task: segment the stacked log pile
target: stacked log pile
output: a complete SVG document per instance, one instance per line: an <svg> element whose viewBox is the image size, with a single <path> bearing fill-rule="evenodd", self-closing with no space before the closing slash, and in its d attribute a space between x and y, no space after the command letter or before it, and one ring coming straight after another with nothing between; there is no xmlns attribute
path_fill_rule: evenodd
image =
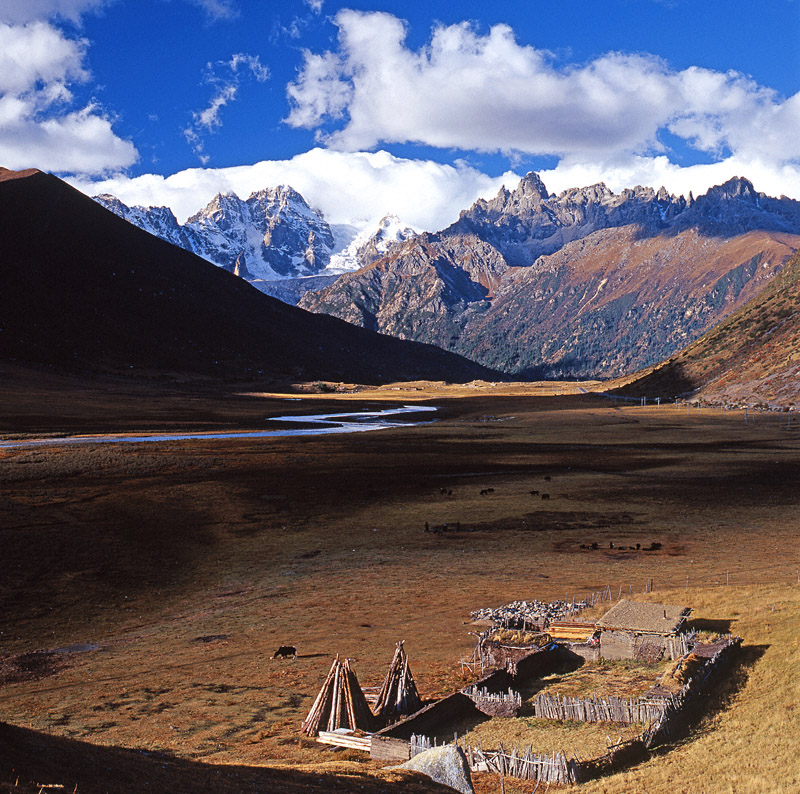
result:
<svg viewBox="0 0 800 794"><path fill-rule="evenodd" d="M374 726L374 718L348 659L341 661L337 656L319 693L308 715L302 724L301 731L311 737L318 736L320 729L332 732L342 728L356 730L371 731Z"/></svg>
<svg viewBox="0 0 800 794"><path fill-rule="evenodd" d="M404 642L400 641L397 645L395 653L377 699L375 712L377 717L386 724L394 722L401 717L414 713L422 708L422 702L415 684L413 676L410 670L408 657L404 649Z"/></svg>

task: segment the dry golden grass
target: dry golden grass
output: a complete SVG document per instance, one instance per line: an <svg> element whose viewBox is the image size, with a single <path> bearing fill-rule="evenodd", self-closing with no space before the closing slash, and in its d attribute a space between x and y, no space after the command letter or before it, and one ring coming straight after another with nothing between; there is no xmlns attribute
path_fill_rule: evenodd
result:
<svg viewBox="0 0 800 794"><path fill-rule="evenodd" d="M501 745L508 751L514 748L524 752L530 746L534 752L551 753L564 751L568 758L577 755L585 759L598 757L606 753L608 745L635 735L637 726L620 726L605 724L566 721L562 722L536 719L527 717L500 719L496 718L475 727L459 740L459 744L488 749L496 749Z"/></svg>
<svg viewBox="0 0 800 794"><path fill-rule="evenodd" d="M697 610L704 618L724 620L734 615L733 631L745 638L743 662L733 676L736 684L708 703L713 711L683 740L648 762L627 772L587 784L581 789L589 794L615 794L626 791L679 794L701 791L744 794L778 794L800 790L800 764L797 757L800 692L797 675L800 655L800 588L783 585L765 585L697 591L691 594ZM678 597L680 592L664 593L665 600Z"/></svg>
<svg viewBox="0 0 800 794"><path fill-rule="evenodd" d="M313 764L350 756L302 739L297 731L336 653L350 656L362 685L379 685L398 639L404 639L422 696L433 697L464 685L457 659L472 652L469 610L519 599L579 597L610 585L614 597L655 584L652 600L691 604L707 631L731 630L745 637L745 675L722 707L687 740L640 767L587 785L586 791L778 792L796 789L800 766L791 725L796 721L798 649L800 436L768 417L753 423L707 410L612 408L595 396L540 397L499 395L477 388L458 397L436 396L441 422L423 427L341 437L181 443L149 446L0 452L0 541L5 576L0 581L0 657L93 642L100 650L65 654L66 665L45 678L0 685L0 720L103 746L135 747L218 764ZM145 391L117 403L119 427L167 428L172 421L166 403L192 427L257 427L267 414L374 407L378 396L314 397L312 403L229 395L171 395L165 403L147 401ZM113 428L117 395L94 392L72 404L69 420L46 420L46 402L9 403L15 433ZM298 645L298 660L272 660L274 649L283 643ZM424 522L461 525L462 532L422 533ZM620 545L663 543L658 552L620 551ZM551 493L547 503L529 493L534 489ZM401 391L380 398L408 400ZM579 546L597 540L597 552Z"/></svg>
<svg viewBox="0 0 800 794"><path fill-rule="evenodd" d="M631 660L590 662L577 669L563 674L556 674L542 678L534 685L537 691L545 690L552 694L574 697L589 697L596 695L601 698L637 696L643 694L657 683L662 674L669 666L671 662L662 662L656 665L649 665Z"/></svg>

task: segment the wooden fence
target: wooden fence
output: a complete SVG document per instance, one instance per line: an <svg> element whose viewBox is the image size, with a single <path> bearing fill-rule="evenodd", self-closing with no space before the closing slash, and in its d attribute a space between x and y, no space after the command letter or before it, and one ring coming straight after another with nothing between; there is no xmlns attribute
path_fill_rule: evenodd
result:
<svg viewBox="0 0 800 794"><path fill-rule="evenodd" d="M647 724L661 719L665 706L665 701L654 701L645 699L610 697L606 699L600 699L596 695L590 698L581 698L556 695L540 692L533 702L535 716L543 719L580 721L585 722L606 722L628 724Z"/></svg>
<svg viewBox="0 0 800 794"><path fill-rule="evenodd" d="M675 693L662 692L645 698L612 698L602 700L595 697L582 699L538 694L534 702L535 716L548 719L644 725L642 730L609 746L607 752L595 758L585 760L577 757L568 758L563 751L547 754L534 752L530 747L525 751L503 749L502 743L495 751L472 747L463 748L471 770L528 780L554 785L567 785L591 779L642 760L651 746L669 736L672 730L687 720L685 707L706 689L711 675L727 657L732 650L741 643L741 638L728 637L712 645L696 646L693 652L702 663L693 676ZM411 757L437 745L437 741L421 734L412 734L409 742ZM489 698L508 697L475 687L475 692L466 695Z"/></svg>
<svg viewBox="0 0 800 794"><path fill-rule="evenodd" d="M504 717L516 716L520 710L522 705L521 693L509 688L507 692L491 692L486 687L480 688L473 686L463 689L463 693L472 699L478 709L483 713L491 716Z"/></svg>
<svg viewBox="0 0 800 794"><path fill-rule="evenodd" d="M410 748L410 757L412 758L417 755L436 746L438 746L435 738L433 739L423 735L412 734L409 742Z"/></svg>
<svg viewBox="0 0 800 794"><path fill-rule="evenodd" d="M468 748L465 752L471 770L491 772L499 775L551 784L568 785L577 781L578 777L575 759L568 759L563 751L550 754L534 753L531 748L521 753L515 749L510 752L505 751L501 743L497 750L487 751L477 748Z"/></svg>

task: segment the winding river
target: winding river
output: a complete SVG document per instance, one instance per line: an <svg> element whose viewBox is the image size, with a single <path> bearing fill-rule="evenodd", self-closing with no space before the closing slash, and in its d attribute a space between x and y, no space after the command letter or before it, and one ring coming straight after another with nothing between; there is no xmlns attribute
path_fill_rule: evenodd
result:
<svg viewBox="0 0 800 794"><path fill-rule="evenodd" d="M387 421L385 417L418 412L434 412L438 408L430 406L405 406L375 411L268 417L267 421L293 422L321 426L308 428L255 431L174 433L140 435L136 434L83 436L33 439L21 441L0 441L0 449L10 449L87 444L149 443L191 440L211 440L325 435L374 431L386 429L419 426L430 422L407 422Z"/></svg>

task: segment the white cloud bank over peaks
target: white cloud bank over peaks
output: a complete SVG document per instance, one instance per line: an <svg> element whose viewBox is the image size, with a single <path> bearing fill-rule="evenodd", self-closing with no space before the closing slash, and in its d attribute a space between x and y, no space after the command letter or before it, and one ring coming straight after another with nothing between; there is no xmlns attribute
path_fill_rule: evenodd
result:
<svg viewBox="0 0 800 794"><path fill-rule="evenodd" d="M33 166L52 171L95 174L126 167L137 161L137 154L133 144L120 138L113 132L111 119L93 102L75 109L70 86L88 80L89 75L84 66L86 43L83 39L70 38L47 21L35 18L55 15L76 19L82 11L99 6L99 2L72 0L36 0L20 2L13 0L0 4L0 165L14 169Z"/></svg>
<svg viewBox="0 0 800 794"><path fill-rule="evenodd" d="M461 161L452 166L429 161L398 158L384 151L349 153L316 148L286 160L263 161L252 165L216 169L202 168L188 169L166 177L152 174L132 178L117 176L100 181L69 179L71 184L88 194L111 193L127 204L169 206L181 222L209 202L217 193L234 192L243 198L266 187L287 184L299 191L310 205L322 211L329 223L373 231L383 216L391 212L419 230L436 231L457 220L460 210L470 206L477 198L494 196L503 184L517 186L520 176L510 173L491 178Z"/></svg>
<svg viewBox="0 0 800 794"><path fill-rule="evenodd" d="M286 121L289 125L317 130L318 141L337 150L369 149L383 143L413 142L442 148L558 156L565 168L603 164L633 170L645 164L644 174L654 170L651 161L671 154L658 135L667 131L717 163L730 158L763 174L766 179L784 172L800 190L800 93L787 99L738 72L718 72L694 66L678 72L657 56L609 52L586 64L557 65L549 53L518 43L510 26L500 24L481 35L468 23L435 27L427 45L415 51L406 46L406 22L386 13L343 10L334 17L339 30L338 48L322 53L305 52L303 69L287 90L292 109Z"/></svg>

